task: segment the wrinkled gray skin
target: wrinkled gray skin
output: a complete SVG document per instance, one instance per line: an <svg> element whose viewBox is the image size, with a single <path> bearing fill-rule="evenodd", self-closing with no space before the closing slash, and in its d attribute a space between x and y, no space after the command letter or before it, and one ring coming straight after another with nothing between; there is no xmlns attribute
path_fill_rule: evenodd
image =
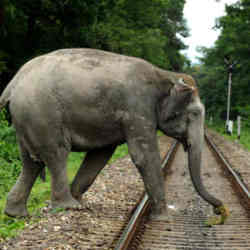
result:
<svg viewBox="0 0 250 250"><path fill-rule="evenodd" d="M216 208L222 203L207 193L200 180L201 155L203 139L203 133L204 108L194 88L185 84L179 74L162 70L141 59L119 55L98 50L88 49L64 49L35 58L24 65L6 88L0 99L0 107L9 106L19 145L23 164L22 171L16 183L8 195L5 213L11 216L27 216L26 203L34 182L46 164L52 176L52 190L51 201L52 207L73 208L79 207L82 194L88 189L112 155L117 145L127 142L131 158L142 176L146 190L153 204L153 214L157 216L165 213L166 206L163 175L160 169L160 158L156 134L157 129L181 141L188 152L190 173L195 187L201 196ZM86 151L87 154L70 188L68 184L66 170L66 161L70 151Z"/></svg>

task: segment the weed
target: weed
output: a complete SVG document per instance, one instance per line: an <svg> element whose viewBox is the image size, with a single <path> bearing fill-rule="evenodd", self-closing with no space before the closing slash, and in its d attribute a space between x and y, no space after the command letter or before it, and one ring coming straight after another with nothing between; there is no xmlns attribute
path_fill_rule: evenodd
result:
<svg viewBox="0 0 250 250"><path fill-rule="evenodd" d="M66 209L64 208L54 208L49 211L51 212L49 213L54 214L66 211Z"/></svg>

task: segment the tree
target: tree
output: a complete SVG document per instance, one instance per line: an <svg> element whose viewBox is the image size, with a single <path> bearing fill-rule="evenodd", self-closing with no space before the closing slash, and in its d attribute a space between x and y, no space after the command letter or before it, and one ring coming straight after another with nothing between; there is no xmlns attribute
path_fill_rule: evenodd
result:
<svg viewBox="0 0 250 250"><path fill-rule="evenodd" d="M0 84L1 82L0 90L2 90L13 76L21 65L33 57L61 48L79 47L96 48L139 57L143 58L163 68L180 71L185 63L185 58L179 53L185 46L179 37L188 35L185 21L183 18L183 8L186 0L177 1L173 0L102 0L98 1L88 0L76 0L72 1L68 0L2 0L0 7Z"/></svg>
<svg viewBox="0 0 250 250"><path fill-rule="evenodd" d="M225 57L229 58L229 60L237 62L233 70L231 108L231 119L235 119L237 114L247 115L244 110L250 110L250 76L248 73L250 65L249 57L250 51L249 41L250 37L249 27L250 19L250 0L241 0L234 4L226 6L226 15L218 19L215 27L221 31L220 35L212 48L201 48L203 55L201 59L202 65L199 73L197 73L198 77L202 74L203 77L199 78L202 97L206 104L207 112L212 112L216 115L224 117L226 113L226 104L228 76L227 68L224 61Z"/></svg>

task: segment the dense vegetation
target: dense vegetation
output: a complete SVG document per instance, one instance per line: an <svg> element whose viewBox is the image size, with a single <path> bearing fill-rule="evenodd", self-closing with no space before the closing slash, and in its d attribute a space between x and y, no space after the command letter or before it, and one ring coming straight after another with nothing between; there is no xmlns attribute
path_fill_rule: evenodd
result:
<svg viewBox="0 0 250 250"><path fill-rule="evenodd" d="M234 4L226 6L226 15L219 18L216 23L215 28L221 31L220 35L217 40L214 47L210 48L200 48L202 53L201 64L194 66L188 69L198 80L201 95L206 107L207 115L216 118L225 119L226 114L227 100L228 74L228 67L226 66L225 59L231 63L235 63L232 74L232 85L231 106L230 119L235 120L237 115L242 115L244 123L250 127L250 73L249 75L250 62L249 58L250 52L250 47L249 43L250 35L249 27L250 19L250 0L241 0Z"/></svg>
<svg viewBox="0 0 250 250"><path fill-rule="evenodd" d="M4 90L3 89L22 64L35 56L49 52L53 50L62 48L79 47L96 48L139 57L146 59L151 62L164 68L180 71L185 63L185 58L179 51L185 47L179 36L187 36L188 32L183 15L184 0L102 0L98 1L90 0L76 0L72 1L68 0L1 0L0 6L0 90Z"/></svg>
<svg viewBox="0 0 250 250"><path fill-rule="evenodd" d="M187 60L180 52L185 46L179 37L189 35L183 16L183 9L185 0L102 0L98 1L90 0L31 0L0 0L0 94L20 67L20 66L33 57L61 48L83 47L100 49L143 58L159 66L170 70L181 71ZM0 238L14 235L16 230L22 228L27 221L10 218L2 213L7 193L15 182L21 168L21 164L15 137L15 131L7 124L5 111L0 114ZM34 215L33 220L39 213L39 208L45 205L45 201L49 199L50 194L49 173L44 184L39 178L32 190L28 205L29 211ZM72 153L69 159L68 175L71 181L82 159L82 154ZM127 145L122 145L116 151L111 161L127 154Z"/></svg>

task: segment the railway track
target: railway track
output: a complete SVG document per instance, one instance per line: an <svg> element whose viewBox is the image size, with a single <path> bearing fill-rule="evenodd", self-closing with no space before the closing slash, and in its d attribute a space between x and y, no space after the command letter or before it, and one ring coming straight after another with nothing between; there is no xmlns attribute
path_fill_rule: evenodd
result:
<svg viewBox="0 0 250 250"><path fill-rule="evenodd" d="M226 221L224 225L217 225L212 227L208 227L203 223L213 214L212 207L199 197L193 187L187 169L187 161L186 156L181 147L177 150L178 144L172 146L163 163L163 165L167 164L166 179L166 187L168 207L169 221L151 221L146 218L150 210L150 204L146 194L142 199L116 244L115 250L128 249L148 250L151 249L182 249L203 250L216 249L220 250L224 249L241 250L250 249L250 199L249 192L244 184L228 163L218 151L213 143L206 137L206 143L204 151L204 165L202 169L203 180L205 185L209 191L223 201L229 208L231 215Z"/></svg>

